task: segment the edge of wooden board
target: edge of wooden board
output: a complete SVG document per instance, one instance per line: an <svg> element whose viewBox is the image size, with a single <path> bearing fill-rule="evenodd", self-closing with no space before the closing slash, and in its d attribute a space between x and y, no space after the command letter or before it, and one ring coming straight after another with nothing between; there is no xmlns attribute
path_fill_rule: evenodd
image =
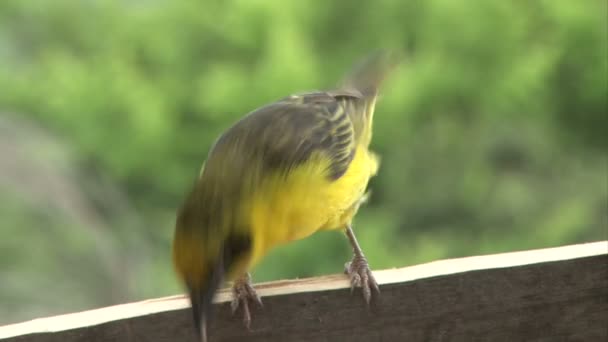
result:
<svg viewBox="0 0 608 342"><path fill-rule="evenodd" d="M608 241L594 242L567 246L506 253L441 260L413 266L374 271L376 279L380 285L406 282L421 279L479 270L503 268L581 258L608 254ZM0 327L0 339L35 333L56 332L98 325L103 323L167 311L181 310L189 307L189 302L184 295L171 296L112 306L62 315L40 318ZM283 280L254 284L261 297L284 295L296 293L324 291L349 288L351 284L343 274L290 280ZM225 302L231 300L231 294L229 289L221 289L216 296L215 302Z"/></svg>

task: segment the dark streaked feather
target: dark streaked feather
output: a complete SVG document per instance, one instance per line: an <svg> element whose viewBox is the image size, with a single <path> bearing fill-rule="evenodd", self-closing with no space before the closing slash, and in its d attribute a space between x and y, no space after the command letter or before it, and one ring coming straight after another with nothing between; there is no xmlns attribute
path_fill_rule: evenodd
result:
<svg viewBox="0 0 608 342"><path fill-rule="evenodd" d="M322 152L332 161L327 176L334 181L345 173L354 155L356 143L353 125L346 110L356 109L350 102L360 101L358 92L342 91L335 92L318 92L291 96L252 112L225 133L218 141L209 157L210 162L216 154L219 162L227 160L226 155L234 154L231 159L244 167L254 165L256 160L261 161L264 168L272 170L288 170L307 161L314 152Z"/></svg>

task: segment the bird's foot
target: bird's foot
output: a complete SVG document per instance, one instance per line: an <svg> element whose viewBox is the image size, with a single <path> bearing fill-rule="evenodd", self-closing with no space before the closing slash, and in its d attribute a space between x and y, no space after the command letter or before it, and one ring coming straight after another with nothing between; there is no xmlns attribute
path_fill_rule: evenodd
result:
<svg viewBox="0 0 608 342"><path fill-rule="evenodd" d="M367 260L363 254L355 254L350 262L346 262L344 273L349 275L351 283L351 293L353 292L355 287L361 287L365 301L369 306L372 294L372 290L378 294L380 293L379 287L369 267Z"/></svg>
<svg viewBox="0 0 608 342"><path fill-rule="evenodd" d="M251 322L251 314L249 304L249 302L255 302L261 307L263 306L260 298L252 285L250 276L248 273L235 281L232 288L233 295L233 299L231 303L231 307L233 316L240 307L243 312L243 321L245 326L249 331Z"/></svg>

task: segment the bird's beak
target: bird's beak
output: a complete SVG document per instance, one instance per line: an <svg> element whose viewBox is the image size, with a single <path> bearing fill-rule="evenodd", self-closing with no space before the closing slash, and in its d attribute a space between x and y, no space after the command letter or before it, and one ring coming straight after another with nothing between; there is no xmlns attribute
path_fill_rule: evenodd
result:
<svg viewBox="0 0 608 342"><path fill-rule="evenodd" d="M191 284L187 284L190 298L194 323L198 337L203 342L207 342L207 321L212 313L214 295L223 279L224 273L223 261L219 261L211 271L209 276L205 281L201 282L203 286Z"/></svg>
<svg viewBox="0 0 608 342"><path fill-rule="evenodd" d="M196 330L198 336L201 341L206 342L207 338L206 333L206 323L207 315L209 311L210 304L208 298L207 300L204 298L209 296L204 292L207 292L191 288L189 292L190 292L190 297L193 317Z"/></svg>

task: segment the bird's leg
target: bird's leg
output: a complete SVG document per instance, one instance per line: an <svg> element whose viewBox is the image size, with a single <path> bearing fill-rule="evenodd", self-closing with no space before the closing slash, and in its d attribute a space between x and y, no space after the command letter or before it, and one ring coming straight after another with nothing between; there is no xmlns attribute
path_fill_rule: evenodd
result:
<svg viewBox="0 0 608 342"><path fill-rule="evenodd" d="M370 269L367 261L358 243L351 226L349 224L346 229L346 234L353 248L353 259L345 264L345 273L349 275L351 283L351 293L355 287L361 287L365 301L369 305L372 293L372 288L376 293L380 292L379 287Z"/></svg>
<svg viewBox="0 0 608 342"><path fill-rule="evenodd" d="M251 283L251 277L249 273L246 273L235 281L232 288L233 298L231 305L232 313L235 314L240 307L243 312L243 321L247 329L250 329L251 315L249 305L249 301L256 302L261 308L262 302Z"/></svg>

